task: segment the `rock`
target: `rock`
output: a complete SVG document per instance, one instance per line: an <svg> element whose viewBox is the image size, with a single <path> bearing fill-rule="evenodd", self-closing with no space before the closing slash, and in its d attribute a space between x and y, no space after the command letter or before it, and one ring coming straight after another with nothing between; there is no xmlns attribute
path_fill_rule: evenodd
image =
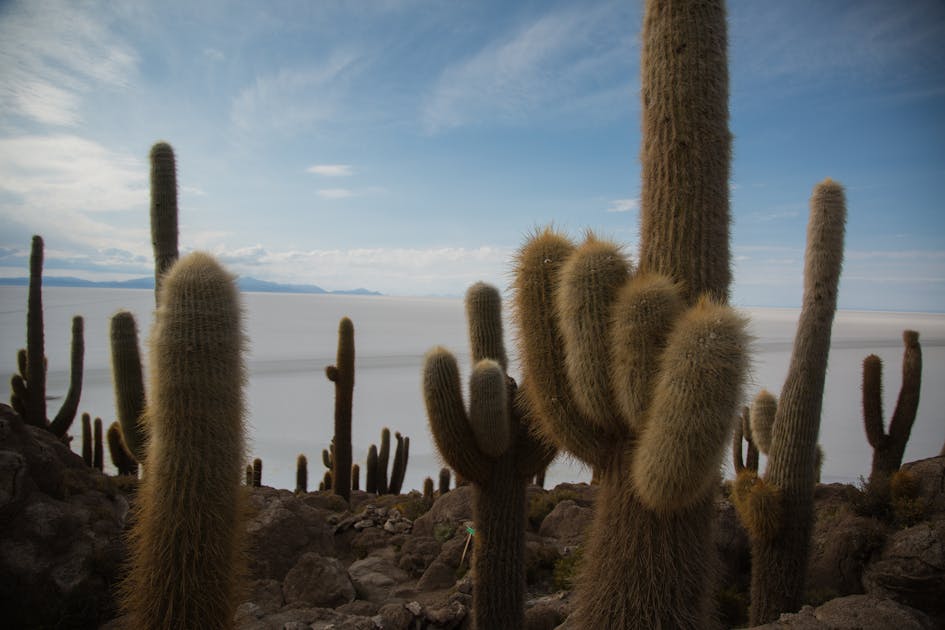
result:
<svg viewBox="0 0 945 630"><path fill-rule="evenodd" d="M431 536L413 535L407 539L401 549L398 566L413 577L420 577L440 552L441 544Z"/></svg>
<svg viewBox="0 0 945 630"><path fill-rule="evenodd" d="M591 508L580 506L572 499L566 499L559 502L543 520L539 529L539 534L543 537L556 539L558 547L565 548L575 547L583 542L586 532L593 518L593 512Z"/></svg>
<svg viewBox="0 0 945 630"><path fill-rule="evenodd" d="M400 603L391 603L381 607L375 620L377 625L382 630L408 630L413 625L414 619L420 615L422 611L418 604L416 614L410 607Z"/></svg>
<svg viewBox="0 0 945 630"><path fill-rule="evenodd" d="M570 603L563 593L556 594L528 601L526 604L524 630L551 630L558 627L567 618L571 611Z"/></svg>
<svg viewBox="0 0 945 630"><path fill-rule="evenodd" d="M922 612L890 600L872 597L868 595L852 595L829 601L817 608L806 606L797 613L781 615L778 621L755 627L754 630L773 630L783 628L794 628L800 630L861 630L894 628L898 630L933 630L935 625L929 617Z"/></svg>
<svg viewBox="0 0 945 630"><path fill-rule="evenodd" d="M466 541L464 537L457 536L444 543L440 552L423 574L417 584L417 588L422 591L434 590L442 588L447 588L454 585L460 572L459 568ZM472 550L471 545L463 562L464 568L468 568Z"/></svg>
<svg viewBox="0 0 945 630"><path fill-rule="evenodd" d="M327 521L330 513L308 505L305 500L289 491L263 487L252 489L250 501L256 512L247 523L248 543L250 559L249 566L250 576L257 579L268 579L283 580L287 573L303 554L312 553L323 555L334 555L334 539L333 530Z"/></svg>
<svg viewBox="0 0 945 630"><path fill-rule="evenodd" d="M867 593L879 597L887 597L935 616L945 616L945 518L941 517L933 521L919 524L891 534L878 557L864 570L863 583Z"/></svg>
<svg viewBox="0 0 945 630"><path fill-rule="evenodd" d="M459 525L468 520L472 520L472 498L474 490L471 485L461 486L438 498L429 511L414 521L413 526L413 532L420 535L431 536L440 540L438 533L442 536L442 532L452 532Z"/></svg>
<svg viewBox="0 0 945 630"><path fill-rule="evenodd" d="M751 550L749 538L737 515L735 508L727 498L721 498L716 501L717 525L715 529L715 544L722 569L719 579L719 583L725 585L732 585L738 588L747 588L750 576L750 568Z"/></svg>
<svg viewBox="0 0 945 630"><path fill-rule="evenodd" d="M115 615L114 585L118 580L126 553L122 537L130 507L127 500L110 479L85 464L83 460L48 431L26 425L9 406L0 404L0 571L0 607L5 627L97 627Z"/></svg>
<svg viewBox="0 0 945 630"><path fill-rule="evenodd" d="M310 552L304 554L288 572L283 583L283 590L286 604L301 604L319 607L335 607L355 600L356 592L347 572L341 562L336 559Z"/></svg>
<svg viewBox="0 0 945 630"><path fill-rule="evenodd" d="M828 598L863 593L862 577L864 569L872 554L883 545L886 535L885 528L875 519L854 514L846 504L838 505L819 503L816 507L815 522L811 539L811 548L807 576L807 591L821 597L821 601Z"/></svg>
<svg viewBox="0 0 945 630"><path fill-rule="evenodd" d="M945 515L945 457L940 456L916 461L904 464L900 469L914 475L918 483L919 489L918 497L925 501L929 515Z"/></svg>
<svg viewBox="0 0 945 630"><path fill-rule="evenodd" d="M249 583L248 590L250 594L248 601L255 605L260 613L267 614L277 611L283 606L285 602L281 583L275 580L267 579L255 580Z"/></svg>
<svg viewBox="0 0 945 630"><path fill-rule="evenodd" d="M410 579L408 575L395 564L393 549L385 548L351 564L348 568L348 573L355 588L358 598L380 604L389 602L394 589Z"/></svg>

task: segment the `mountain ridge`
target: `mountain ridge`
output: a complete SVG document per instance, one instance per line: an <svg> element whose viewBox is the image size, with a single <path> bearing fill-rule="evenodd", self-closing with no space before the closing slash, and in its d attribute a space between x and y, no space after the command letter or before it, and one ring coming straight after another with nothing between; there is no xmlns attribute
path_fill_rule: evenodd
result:
<svg viewBox="0 0 945 630"><path fill-rule="evenodd" d="M250 277L238 277L237 282L241 291L250 292L304 294L351 295L379 296L384 294L379 292L361 288L349 290L327 290L317 285L297 284L284 284L261 280ZM52 276L43 278L43 285L51 287L98 288L137 289L154 289L154 279L150 277L144 277L121 281L94 281L68 276ZM29 279L25 277L0 278L0 286L28 286Z"/></svg>

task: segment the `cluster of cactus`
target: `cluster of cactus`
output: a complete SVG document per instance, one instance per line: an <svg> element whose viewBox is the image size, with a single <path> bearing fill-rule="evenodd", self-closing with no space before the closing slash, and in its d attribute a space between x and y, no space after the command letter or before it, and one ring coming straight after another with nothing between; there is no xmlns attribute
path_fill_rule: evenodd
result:
<svg viewBox="0 0 945 630"><path fill-rule="evenodd" d="M244 343L239 296L235 281L211 256L197 252L179 260L164 276L150 344L150 396L148 404L147 472L138 490L130 542L131 565L122 589L129 627L148 629L167 628L231 628L238 599L237 581L241 573L244 527L241 521L244 509L240 481L244 463L245 429L243 389L246 377L243 359Z"/></svg>
<svg viewBox="0 0 945 630"><path fill-rule="evenodd" d="M837 293L842 265L846 214L844 190L837 182L827 179L816 186L811 197L804 268L803 302L789 368L779 401L765 391L753 402L751 414L751 435L759 449L769 454L763 477L747 468L738 473L733 489L733 501L752 542L752 574L750 618L752 626L771 622L784 612L793 612L801 606L813 521L813 492L819 472L817 436L819 431L832 324L837 305Z"/></svg>
<svg viewBox="0 0 945 630"><path fill-rule="evenodd" d="M890 478L899 470L917 412L921 387L922 355L918 332L906 329L903 333L904 350L902 364L902 382L895 409L886 432L884 428L882 392L882 362L878 356L871 354L864 359L862 370L862 399L865 430L869 442L873 449L873 454L869 485L873 491L885 495Z"/></svg>
<svg viewBox="0 0 945 630"><path fill-rule="evenodd" d="M367 493L380 495L387 494L400 494L405 476L409 458L410 439L401 435L399 432L395 432L396 446L392 465L388 475L388 466L390 462L390 430L385 426L381 433L381 445L379 450L373 443L369 448L366 460L365 477L365 489Z"/></svg>
<svg viewBox="0 0 945 630"><path fill-rule="evenodd" d="M70 382L65 399L59 411L51 421L47 418L46 395L46 379L47 363L45 348L42 296L42 273L44 253L44 244L42 238L36 234L32 239L29 267L29 281L27 311L27 347L17 353L17 372L11 378L11 406L27 424L50 431L64 442L70 439L67 435L77 413L82 386L84 355L84 319L78 315L72 319L72 326Z"/></svg>
<svg viewBox="0 0 945 630"><path fill-rule="evenodd" d="M524 568L525 492L528 481L553 458L555 450L532 435L517 403L517 385L507 374L507 360L503 338L500 296L494 287L480 283L468 289L465 300L473 365L470 381L468 413L464 404L459 371L454 355L442 347L436 347L426 355L423 373L424 398L432 434L440 454L455 471L474 485L475 546L473 556L473 619L478 629L515 629L523 627L524 613L525 572ZM428 482L432 496L432 480Z"/></svg>

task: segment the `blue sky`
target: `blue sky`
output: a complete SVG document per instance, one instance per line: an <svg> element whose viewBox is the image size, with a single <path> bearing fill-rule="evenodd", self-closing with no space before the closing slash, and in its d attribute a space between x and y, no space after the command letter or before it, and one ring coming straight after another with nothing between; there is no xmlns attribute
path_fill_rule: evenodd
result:
<svg viewBox="0 0 945 630"><path fill-rule="evenodd" d="M587 227L636 249L640 184L639 35L642 8L640 2L459 2L408 0L349 2L164 1L66 2L30 0L0 4L0 276L23 276L30 236L39 232L47 241L47 273L106 279L146 276L152 272L147 212L148 149L156 140L168 140L177 150L182 249L209 249L239 274L275 281L313 283L331 289L363 287L395 295L460 294L476 279L506 285L511 254L531 229L551 222L577 236ZM849 222L840 304L846 308L945 311L945 4L940 1L741 0L729 2L730 40L734 302L746 306L798 306L808 199L813 184L830 175L847 186Z"/></svg>

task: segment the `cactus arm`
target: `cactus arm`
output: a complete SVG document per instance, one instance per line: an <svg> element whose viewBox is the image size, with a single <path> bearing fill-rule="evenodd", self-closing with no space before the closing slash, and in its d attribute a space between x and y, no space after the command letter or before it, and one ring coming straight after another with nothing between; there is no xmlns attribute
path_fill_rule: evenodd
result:
<svg viewBox="0 0 945 630"><path fill-rule="evenodd" d="M117 470L119 475L137 476L138 468L138 464L126 447L120 428L120 424L116 421L111 424L106 433L109 452L113 463Z"/></svg>
<svg viewBox="0 0 945 630"><path fill-rule="evenodd" d="M650 411L654 420L648 423L640 438L640 445L631 470L633 483L642 503L658 513L687 508L715 487L722 454L734 420L732 410L738 407L747 366L747 321L729 308L704 300L685 313L674 329L662 357Z"/></svg>
<svg viewBox="0 0 945 630"><path fill-rule="evenodd" d="M489 457L479 449L477 437L463 406L458 365L453 355L440 346L427 353L424 364L423 379L424 399L433 437L439 451L448 464L463 477L479 483L489 479L490 473Z"/></svg>
<svg viewBox="0 0 945 630"><path fill-rule="evenodd" d="M392 464L388 492L395 495L400 494L403 480L404 442L404 438L399 432L395 432L396 447Z"/></svg>
<svg viewBox="0 0 945 630"><path fill-rule="evenodd" d="M29 402L28 404L29 390L25 380L21 374L14 374L11 378L11 396L10 401L12 407L21 418L25 418L28 412Z"/></svg>
<svg viewBox="0 0 945 630"><path fill-rule="evenodd" d="M157 301L164 274L178 260L178 211L176 165L174 152L171 146L163 141L153 145L150 154L151 171L150 176L151 198L150 212L152 243L155 261L155 296Z"/></svg>
<svg viewBox="0 0 945 630"><path fill-rule="evenodd" d="M26 414L22 417L26 423L41 428L47 427L46 405L46 362L44 346L44 333L42 295L42 273L44 250L43 239L38 235L33 237L31 246L27 318L27 353L25 379L29 394L26 400Z"/></svg>
<svg viewBox="0 0 945 630"><path fill-rule="evenodd" d="M495 288L481 281L473 285L468 289L464 300L468 325L468 331L473 365L484 359L491 359L497 362L503 371L508 371L508 361L504 345L500 295Z"/></svg>
<svg viewBox="0 0 945 630"><path fill-rule="evenodd" d="M775 485L766 482L758 476L756 472L749 469L745 469L737 474L732 491L732 500L741 521L753 539L767 541L773 541L780 531L783 525L783 504L780 491Z"/></svg>
<svg viewBox="0 0 945 630"><path fill-rule="evenodd" d="M388 467L390 456L390 432L388 428L384 426L381 433L381 445L378 452L377 465L377 490L378 494L387 494L389 489Z"/></svg>
<svg viewBox="0 0 945 630"><path fill-rule="evenodd" d="M751 405L749 414L750 432L759 451L766 454L770 453L772 434L778 407L775 396L763 388L756 396Z"/></svg>
<svg viewBox="0 0 945 630"><path fill-rule="evenodd" d="M901 446L900 451L904 451L905 444L908 440L917 412L920 394L922 369L922 353L919 341L919 334L915 331L908 330L903 333L904 348L902 371L902 383L897 402L889 428L890 437L894 443Z"/></svg>
<svg viewBox="0 0 945 630"><path fill-rule="evenodd" d="M871 354L864 359L862 369L862 397L864 426L869 444L875 449L881 449L886 439L883 416L882 385L882 361L877 355Z"/></svg>
<svg viewBox="0 0 945 630"><path fill-rule="evenodd" d="M470 381L470 400L468 421L479 451L492 459L498 457L509 448L511 439L511 425L509 415L508 386L505 372L498 363L490 359L482 359L474 366Z"/></svg>
<svg viewBox="0 0 945 630"><path fill-rule="evenodd" d="M605 431L584 418L573 401L565 367L558 351L563 345L563 339L552 305L562 265L576 246L563 236L548 228L530 237L518 252L515 264L515 311L519 326L519 355L522 361L525 380L529 382L525 399L527 416L535 420L542 436L561 449L568 451L594 468L601 466L608 458L608 450L614 443Z"/></svg>
<svg viewBox="0 0 945 630"><path fill-rule="evenodd" d="M75 316L72 323L71 358L70 383L66 397L59 411L50 426L50 431L59 438L64 437L71 425L77 413L82 387L84 352L84 324L82 316Z"/></svg>
<svg viewBox="0 0 945 630"><path fill-rule="evenodd" d="M138 462L143 463L146 455L146 428L143 417L146 403L143 373L138 342L137 324L133 314L127 311L119 311L110 320L110 336L112 371L115 390L115 406L125 442L129 450Z"/></svg>

